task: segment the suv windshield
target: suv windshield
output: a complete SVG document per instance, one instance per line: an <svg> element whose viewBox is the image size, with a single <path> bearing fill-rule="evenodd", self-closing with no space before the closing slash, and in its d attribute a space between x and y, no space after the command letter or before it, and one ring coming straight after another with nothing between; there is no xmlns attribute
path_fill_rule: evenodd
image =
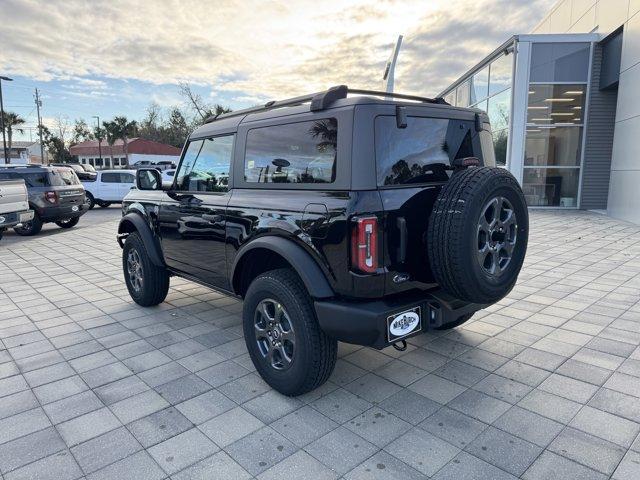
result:
<svg viewBox="0 0 640 480"><path fill-rule="evenodd" d="M61 186L76 185L80 184L79 180L73 171L67 168L55 168L47 174L49 186Z"/></svg>
<svg viewBox="0 0 640 480"><path fill-rule="evenodd" d="M408 117L406 128L397 128L396 116L378 116L375 121L375 142L378 185L383 186L447 181L449 177L447 168L453 159L475 156L482 159L480 151L474 153L473 139L474 127L473 122L460 120L418 117Z"/></svg>
<svg viewBox="0 0 640 480"><path fill-rule="evenodd" d="M87 172L91 173L95 173L96 171L94 167L92 165L88 164L82 164L81 167Z"/></svg>

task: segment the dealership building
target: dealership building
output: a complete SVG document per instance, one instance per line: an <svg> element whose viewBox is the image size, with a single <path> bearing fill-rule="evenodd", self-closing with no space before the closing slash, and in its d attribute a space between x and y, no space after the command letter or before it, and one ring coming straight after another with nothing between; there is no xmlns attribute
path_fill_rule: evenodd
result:
<svg viewBox="0 0 640 480"><path fill-rule="evenodd" d="M530 34L513 36L439 94L453 105L477 107L487 112L491 120L496 159L519 179L530 206L575 209L604 210L613 217L640 224L640 157L635 141L640 142L640 0L561 0Z"/></svg>

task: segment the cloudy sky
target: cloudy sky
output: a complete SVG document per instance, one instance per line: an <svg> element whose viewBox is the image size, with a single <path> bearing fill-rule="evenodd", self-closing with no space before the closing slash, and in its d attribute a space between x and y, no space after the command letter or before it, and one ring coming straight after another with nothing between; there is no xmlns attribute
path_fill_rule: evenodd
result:
<svg viewBox="0 0 640 480"><path fill-rule="evenodd" d="M299 0L140 0L134 1L46 0L0 0L0 74L13 77L15 82L3 85L5 108L27 117L30 126L36 124L32 90L37 86L43 94L43 117L49 122L58 115L89 120L95 114L106 120L119 113L139 120L150 101L167 107L181 103L177 82L188 82L208 101L240 108L273 99L320 90L337 83L362 88L380 88L383 68L398 34L406 36L397 71L396 90L433 96L514 33L528 33L552 6L556 0Z"/></svg>

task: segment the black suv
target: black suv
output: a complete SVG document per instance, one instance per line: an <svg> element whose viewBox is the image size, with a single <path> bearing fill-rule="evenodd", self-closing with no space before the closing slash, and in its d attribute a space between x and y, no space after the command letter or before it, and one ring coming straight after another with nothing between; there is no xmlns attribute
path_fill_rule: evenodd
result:
<svg viewBox="0 0 640 480"><path fill-rule="evenodd" d="M8 180L23 179L27 187L30 208L35 212L33 220L24 223L19 227L15 227L14 230L18 235L29 236L39 233L44 223L53 222L63 228L70 228L76 225L82 215L88 211L84 188L74 171L67 167L51 167L40 165L9 165L0 167L0 180Z"/></svg>
<svg viewBox="0 0 640 480"><path fill-rule="evenodd" d="M455 108L438 99L351 89L341 85L323 92L213 117L189 137L172 185L163 185L159 171L145 168L137 172L137 187L126 196L117 239L123 248L123 266L126 284L133 300L144 307L161 303L167 295L170 276L177 275L244 299L243 320L245 341L256 369L273 388L287 395L299 395L325 383L336 363L337 340L381 349L389 345L406 349L406 338L428 330L452 328L469 319L473 313L501 299L513 288L523 262L528 241L528 213L520 186L507 170L496 168L488 116L480 110Z"/></svg>

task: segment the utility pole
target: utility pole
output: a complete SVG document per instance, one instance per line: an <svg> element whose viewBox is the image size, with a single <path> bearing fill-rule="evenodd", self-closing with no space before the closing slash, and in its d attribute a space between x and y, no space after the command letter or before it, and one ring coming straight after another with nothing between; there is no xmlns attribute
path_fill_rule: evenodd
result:
<svg viewBox="0 0 640 480"><path fill-rule="evenodd" d="M99 155L100 161L100 165L102 165L103 164L101 146L101 137L98 137ZM98 129L98 131L101 136L101 130L100 117L98 116L94 116L92 117L97 119Z"/></svg>
<svg viewBox="0 0 640 480"><path fill-rule="evenodd" d="M5 118L3 105L2 92L2 80L9 81L14 81L10 78L5 76L0 76L0 128L2 129L3 143L3 148L5 164L9 164L7 148L6 142L4 118Z"/></svg>
<svg viewBox="0 0 640 480"><path fill-rule="evenodd" d="M38 89L36 87L35 92L35 101L37 109L37 114L38 126L39 136L41 155L41 160L42 164L45 164L44 150L42 134L42 126L40 112L40 108L42 105L39 95Z"/></svg>

